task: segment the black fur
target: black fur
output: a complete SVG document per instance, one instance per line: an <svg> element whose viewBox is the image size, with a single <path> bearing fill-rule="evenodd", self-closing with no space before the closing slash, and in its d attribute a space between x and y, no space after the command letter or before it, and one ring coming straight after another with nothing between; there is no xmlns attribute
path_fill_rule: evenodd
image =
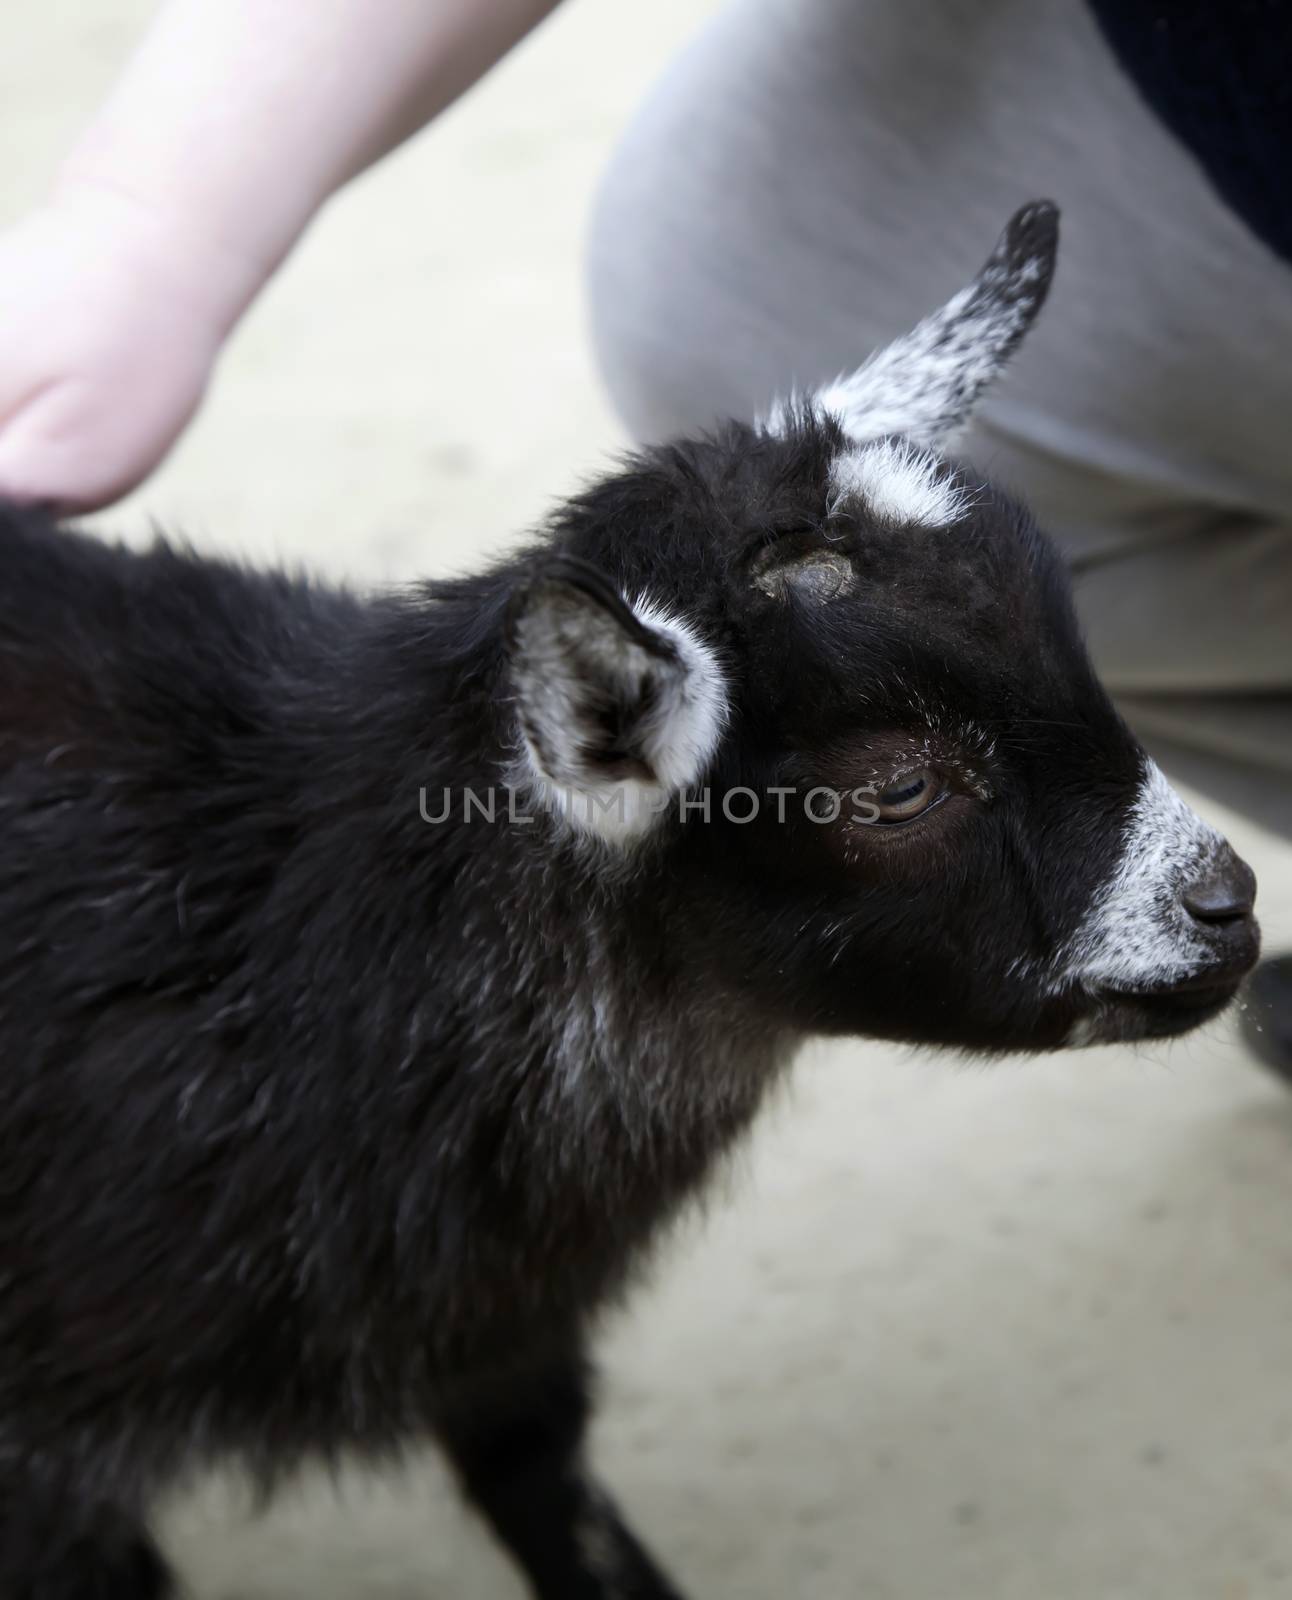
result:
<svg viewBox="0 0 1292 1600"><path fill-rule="evenodd" d="M981 484L973 517L948 530L901 530L826 511L838 427L806 411L783 439L744 430L648 454L569 504L542 541L483 575L371 600L158 546L143 554L107 547L17 510L0 511L0 1592L8 1600L157 1596L165 1579L142 1531L158 1488L197 1465L232 1454L268 1483L307 1455L387 1451L436 1436L544 1600L672 1593L582 1473L584 1336L596 1311L623 1288L653 1234L711 1172L804 1032L858 1032L988 1050L1058 1046L1084 1004L1019 975L1063 941L1112 867L1143 759L1090 673L1055 557L1022 511ZM625 851L590 844L561 817L426 824L418 795L499 786L517 762L514 607L572 571L552 556L588 562L628 598L645 592L687 620L720 653L731 702L710 785L862 784L925 749L950 773L947 798L917 826L844 832L790 816L745 827L666 816L650 839ZM846 552L856 590L829 603L758 588L750 571L807 542Z"/></svg>

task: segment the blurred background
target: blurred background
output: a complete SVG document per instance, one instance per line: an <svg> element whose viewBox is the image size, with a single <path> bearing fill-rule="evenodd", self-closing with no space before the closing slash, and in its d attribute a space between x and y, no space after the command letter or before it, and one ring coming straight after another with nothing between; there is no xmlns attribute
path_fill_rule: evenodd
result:
<svg viewBox="0 0 1292 1600"><path fill-rule="evenodd" d="M600 1465L640 1531L695 1597L902 1600L1249 1600L1292 1592L1292 1096L1245 1058L1228 1022L1170 1048L1113 1049L977 1069L870 1045L819 1048L808 1057L709 1207L663 1250L651 1282L605 1334L606 1402L595 1442ZM464 569L511 542L625 442L599 393L581 317L581 234L597 176L633 103L713 0L655 0L639 6L574 1L427 134L335 201L236 337L206 410L161 475L95 526L134 539L158 522L207 547L368 584ZM168 1512L165 1539L198 1600L429 1596L516 1600L520 1586L430 1456L383 1480L303 1481L260 1517L237 1484L198 1484ZM47 0L15 17L0 63L0 221L35 201L152 13L148 0ZM1262 917L1270 949L1292 947L1292 848L1200 799L1262 876Z"/></svg>

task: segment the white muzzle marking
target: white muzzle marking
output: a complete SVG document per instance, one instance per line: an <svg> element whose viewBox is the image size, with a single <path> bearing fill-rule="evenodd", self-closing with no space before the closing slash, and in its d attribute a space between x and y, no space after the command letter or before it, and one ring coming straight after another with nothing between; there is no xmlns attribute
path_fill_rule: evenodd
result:
<svg viewBox="0 0 1292 1600"><path fill-rule="evenodd" d="M1082 924L1057 958L1056 989L1077 985L1090 990L1143 991L1178 983L1204 968L1212 958L1208 941L1180 901L1186 880L1205 870L1206 864L1224 845L1224 839L1183 801L1153 762L1149 762L1138 798L1131 812L1123 853L1111 878L1097 895Z"/></svg>

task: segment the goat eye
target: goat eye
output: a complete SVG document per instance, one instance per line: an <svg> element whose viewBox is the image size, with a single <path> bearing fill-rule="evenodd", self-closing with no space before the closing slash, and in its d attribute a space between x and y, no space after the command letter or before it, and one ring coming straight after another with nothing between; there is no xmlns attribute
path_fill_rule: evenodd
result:
<svg viewBox="0 0 1292 1600"><path fill-rule="evenodd" d="M931 807L942 795L944 787L938 774L926 768L906 774L898 782L874 793L873 802L879 813L879 820L886 822L902 822L918 816Z"/></svg>

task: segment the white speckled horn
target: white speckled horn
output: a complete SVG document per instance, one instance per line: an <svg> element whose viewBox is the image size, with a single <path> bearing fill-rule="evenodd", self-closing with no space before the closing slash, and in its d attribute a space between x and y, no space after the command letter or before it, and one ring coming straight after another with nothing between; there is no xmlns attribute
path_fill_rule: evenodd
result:
<svg viewBox="0 0 1292 1600"><path fill-rule="evenodd" d="M856 444L900 434L920 445L939 446L966 421L978 396L1003 368L1043 306L1054 271L1058 238L1058 208L1049 201L1037 200L1021 208L1009 222L996 247L976 278L907 334L871 356L859 369L826 385L814 395L816 405L835 416ZM766 426L779 432L797 405L794 398L775 407Z"/></svg>

